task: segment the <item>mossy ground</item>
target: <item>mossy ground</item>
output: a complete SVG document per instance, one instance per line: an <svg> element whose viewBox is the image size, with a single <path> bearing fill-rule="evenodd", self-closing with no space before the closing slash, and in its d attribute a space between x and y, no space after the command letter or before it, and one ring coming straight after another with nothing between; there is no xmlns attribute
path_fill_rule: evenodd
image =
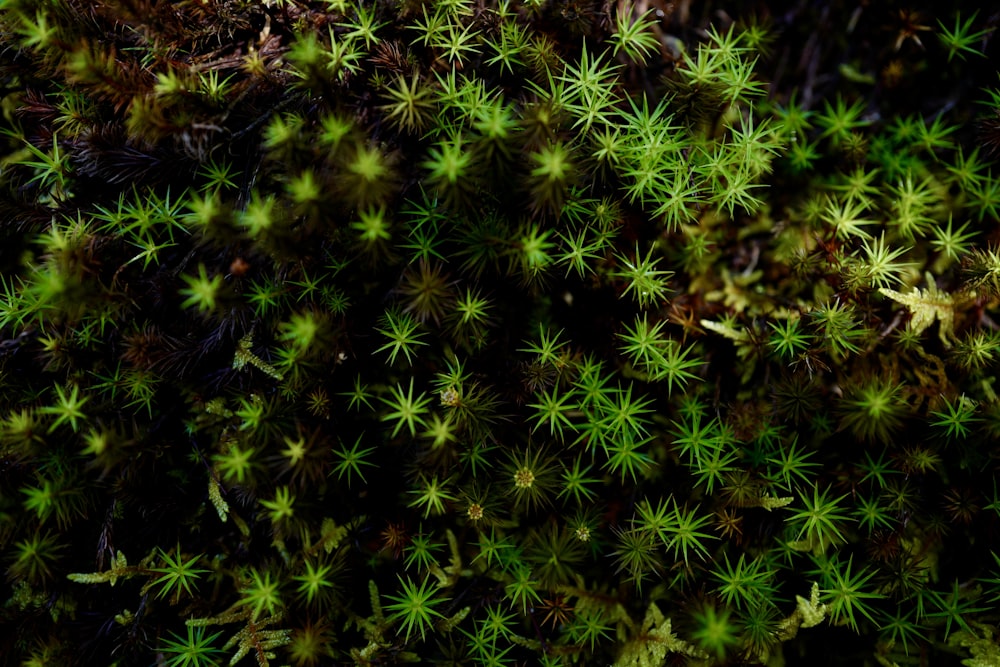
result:
<svg viewBox="0 0 1000 667"><path fill-rule="evenodd" d="M432 2L14 2L0 3L2 111L0 230L0 543L4 569L1 653L9 664L362 664L996 664L1000 593L997 358L998 354L1000 97L994 15L969 3L762 3Z"/></svg>

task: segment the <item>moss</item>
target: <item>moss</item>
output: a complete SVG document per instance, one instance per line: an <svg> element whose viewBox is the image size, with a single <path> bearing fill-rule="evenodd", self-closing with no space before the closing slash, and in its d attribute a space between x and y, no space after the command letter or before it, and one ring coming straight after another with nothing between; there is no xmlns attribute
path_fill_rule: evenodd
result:
<svg viewBox="0 0 1000 667"><path fill-rule="evenodd" d="M199 2L12 0L0 8L0 114L0 355L0 620L20 631L0 639L0 654L22 664L482 664L773 664L796 659L829 664L987 659L998 621L997 394L1000 188L995 177L1000 109L993 21L971 4L827 3L682 3L649 10L577 0Z"/></svg>

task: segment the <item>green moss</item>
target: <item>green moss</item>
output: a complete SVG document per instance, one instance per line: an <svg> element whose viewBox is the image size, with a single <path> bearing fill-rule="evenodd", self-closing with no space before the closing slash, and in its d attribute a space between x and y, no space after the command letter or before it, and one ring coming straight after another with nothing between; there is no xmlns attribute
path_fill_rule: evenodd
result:
<svg viewBox="0 0 1000 667"><path fill-rule="evenodd" d="M699 3L656 10L572 0L155 3L10 0L0 8L0 114L0 391L0 619L20 632L0 641L0 654L22 664L437 664L776 664L793 658L824 664L983 661L997 625L998 387L1000 97L993 20L972 6L832 4L823 13L805 3Z"/></svg>

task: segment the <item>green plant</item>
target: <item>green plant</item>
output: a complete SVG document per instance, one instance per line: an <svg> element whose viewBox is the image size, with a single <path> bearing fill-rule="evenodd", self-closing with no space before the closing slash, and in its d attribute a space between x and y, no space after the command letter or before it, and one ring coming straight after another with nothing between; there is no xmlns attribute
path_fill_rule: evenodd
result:
<svg viewBox="0 0 1000 667"><path fill-rule="evenodd" d="M295 575L292 579L298 583L295 595L310 607L322 608L328 605L336 594L338 589L333 579L337 569L336 564L319 561L306 560L303 564L304 568L303 574Z"/></svg>
<svg viewBox="0 0 1000 667"><path fill-rule="evenodd" d="M86 415L81 408L88 402L89 396L80 396L80 387L75 384L69 389L60 385L55 385L56 405L44 406L39 410L43 414L50 414L55 416L55 420L50 424L48 432L52 433L65 423L69 425L75 433L79 431L79 420L85 419Z"/></svg>
<svg viewBox="0 0 1000 667"><path fill-rule="evenodd" d="M8 130L0 133L0 554L7 577L0 622L20 632L0 652L15 664L374 664L770 664L835 656L840 663L987 662L995 647L997 475L1000 254L995 247L1000 106L991 20L975 3L867 11L843 22L807 3L717 3L602 7L581 0L197 3L8 0L0 5L0 100Z"/></svg>
<svg viewBox="0 0 1000 667"><path fill-rule="evenodd" d="M87 500L83 490L78 483L78 478L71 473L59 469L57 464L52 477L41 477L36 480L37 484L32 486L26 485L21 487L20 492L25 496L22 505L25 510L34 514L37 521L45 524L52 517L60 528L64 528L80 517L86 514Z"/></svg>
<svg viewBox="0 0 1000 667"><path fill-rule="evenodd" d="M412 438L416 434L416 424L427 425L422 415L428 412L427 406L432 399L421 392L419 396L414 397L414 391L413 378L411 377L408 389L404 396L401 384L389 389L390 397L381 399L392 411L384 414L383 421L396 420L392 432L392 437L396 436L405 424Z"/></svg>
<svg viewBox="0 0 1000 667"><path fill-rule="evenodd" d="M800 494L801 509L793 510L786 520L792 526L798 526L798 531L795 538L804 548L818 554L825 553L829 547L846 541L845 524L851 520L840 504L846 496L831 498L827 489L821 490L814 484L811 495Z"/></svg>
<svg viewBox="0 0 1000 667"><path fill-rule="evenodd" d="M729 610L718 610L713 606L707 605L692 615L695 628L692 633L692 637L699 648L710 655L714 655L717 660L721 661L740 644L741 627L730 616Z"/></svg>
<svg viewBox="0 0 1000 667"><path fill-rule="evenodd" d="M273 616L284 604L280 591L280 582L272 579L272 572L263 572L253 569L247 574L246 583L241 589L241 597L237 604L248 608L252 621L261 618L265 614Z"/></svg>
<svg viewBox="0 0 1000 667"><path fill-rule="evenodd" d="M951 634L953 625L967 632L971 632L971 627L966 619L969 615L985 611L987 607L975 607L976 598L968 596L961 591L957 581L953 581L951 588L946 594L942 594L937 591L930 591L930 601L936 611L926 613L926 619L943 619L945 624L944 633L945 640Z"/></svg>
<svg viewBox="0 0 1000 667"><path fill-rule="evenodd" d="M514 499L514 508L531 511L550 504L552 490L556 483L557 467L554 460L543 450L524 449L523 451L512 450L505 468L509 481L508 492Z"/></svg>
<svg viewBox="0 0 1000 667"><path fill-rule="evenodd" d="M209 280L206 267L201 263L198 268L198 276L185 275L181 277L188 286L178 291L180 295L186 297L180 307L187 308L196 307L199 312L205 313L214 311L217 306L217 300L223 285L222 275L216 274Z"/></svg>
<svg viewBox="0 0 1000 667"><path fill-rule="evenodd" d="M6 572L11 579L26 581L31 584L40 584L53 578L53 572L52 568L64 547L58 543L56 535L48 532L42 534L36 531L32 536L13 544L13 549Z"/></svg>
<svg viewBox="0 0 1000 667"><path fill-rule="evenodd" d="M759 606L770 604L770 599L775 590L771 574L765 568L767 564L763 559L755 559L748 563L742 553L734 568L726 555L724 560L725 564L725 571L713 571L712 575L719 581L717 592L726 604L734 606L738 609L752 609Z"/></svg>
<svg viewBox="0 0 1000 667"><path fill-rule="evenodd" d="M615 15L615 30L609 41L613 47L613 54L622 53L633 62L642 63L646 61L656 48L656 40L650 29L654 24L651 18L652 11L647 11L640 16L633 18L634 8L630 5L626 5L619 8Z"/></svg>
<svg viewBox="0 0 1000 667"><path fill-rule="evenodd" d="M872 590L864 590L876 573L863 571L852 573L853 559L849 559L845 565L836 560L829 564L829 588L823 590L831 622L847 624L855 632L859 632L858 617L862 616L870 622L875 624L874 610L866 600L880 599L882 595Z"/></svg>
<svg viewBox="0 0 1000 667"><path fill-rule="evenodd" d="M936 417L936 421L930 422L931 426L942 430L946 438L950 440L967 438L972 432L972 424L982 420L973 416L977 406L963 395L952 401L945 402L944 410L931 412L931 416Z"/></svg>
<svg viewBox="0 0 1000 667"><path fill-rule="evenodd" d="M849 140L851 133L868 125L871 121L863 120L862 114L864 110L862 100L856 100L849 106L843 97L838 95L832 105L829 100L824 101L823 111L815 117L817 125L821 128L820 138L828 138L833 146L841 146Z"/></svg>
<svg viewBox="0 0 1000 667"><path fill-rule="evenodd" d="M362 437L360 435L349 449L343 444L332 453L340 460L333 468L331 472L337 474L338 479L345 478L349 486L355 474L362 482L366 481L362 472L362 466L374 466L372 462L366 460L366 457L374 451L374 447L359 449Z"/></svg>
<svg viewBox="0 0 1000 667"><path fill-rule="evenodd" d="M583 457L578 457L574 460L572 468L564 467L562 475L562 487L556 498L561 498L565 496L567 500L572 499L573 504L584 505L584 501L593 501L596 497L596 491L589 487L597 484L600 480L586 476L591 472L592 466L583 467Z"/></svg>
<svg viewBox="0 0 1000 667"><path fill-rule="evenodd" d="M429 586L427 578L418 586L412 579L400 577L401 590L398 596L386 596L393 604L386 605L386 609L393 612L388 620L401 622L400 629L404 634L407 641L414 632L418 632L423 640L428 629L432 626L435 618L443 618L442 614L436 610L435 606L444 602L442 598L434 599L437 591L436 586Z"/></svg>
<svg viewBox="0 0 1000 667"><path fill-rule="evenodd" d="M637 246L634 260L622 255L617 258L622 268L616 275L627 283L621 295L629 295L641 308L645 308L664 300L668 291L667 280L673 274L669 271L656 268L659 259L653 257L654 248L650 248L645 257L641 256Z"/></svg>
<svg viewBox="0 0 1000 667"><path fill-rule="evenodd" d="M160 558L163 563L163 567L151 568L152 572L160 574L160 576L150 581L150 586L160 586L155 597L160 598L170 594L172 600L175 604L179 599L182 591L188 596L192 596L195 592L192 587L201 575L209 571L195 567L202 555L196 555L186 560L182 556L179 546L173 550L175 556L160 549Z"/></svg>
<svg viewBox="0 0 1000 667"><path fill-rule="evenodd" d="M789 319L782 323L768 323L774 333L770 336L769 344L778 356L786 360L792 360L807 349L813 337L804 331L800 331L801 319Z"/></svg>
<svg viewBox="0 0 1000 667"><path fill-rule="evenodd" d="M409 503L410 507L423 508L423 514L425 518L433 514L439 515L445 512L446 502L452 502L458 499L452 493L446 490L447 480L442 480L437 477L424 478L420 479L421 487L408 493L416 497Z"/></svg>
<svg viewBox="0 0 1000 667"><path fill-rule="evenodd" d="M990 33L989 29L973 32L972 27L977 18L978 11L974 11L966 20L962 21L961 11L954 14L954 27L949 29L942 21L938 22L940 30L937 34L939 40L947 51L947 58L950 63L956 55L962 60L966 59L966 54L983 55L981 51L975 48L975 44L982 41Z"/></svg>
<svg viewBox="0 0 1000 667"><path fill-rule="evenodd" d="M292 519L295 513L294 505L295 503L295 496L291 495L290 487L284 486L275 490L275 494L273 500L260 500L261 506L268 510L268 516L272 524L277 524L286 522Z"/></svg>
<svg viewBox="0 0 1000 667"><path fill-rule="evenodd" d="M165 639L163 644L159 646L158 650L169 655L164 663L170 667L207 667L221 664L217 657L222 655L223 651L212 644L222 633L221 631L206 636L204 627L194 627L188 626L186 637L171 632L173 639Z"/></svg>
<svg viewBox="0 0 1000 667"><path fill-rule="evenodd" d="M906 413L906 407L901 397L901 385L874 378L865 381L852 389L840 405L843 425L860 438L867 441L886 440L894 430L901 426Z"/></svg>
<svg viewBox="0 0 1000 667"><path fill-rule="evenodd" d="M573 620L567 627L566 631L570 640L574 643L587 646L590 651L594 650L598 642L606 642L612 639L611 631L612 627L605 622L601 612L594 610L588 610L574 615Z"/></svg>
<svg viewBox="0 0 1000 667"><path fill-rule="evenodd" d="M631 529L616 530L616 536L615 548L613 552L617 564L616 572L625 572L629 575L631 582L637 589L641 589L645 581L654 573L658 571L659 565L656 538L656 534L647 530L633 528Z"/></svg>
<svg viewBox="0 0 1000 667"><path fill-rule="evenodd" d="M409 546L404 550L406 555L404 564L409 569L415 566L418 571L426 571L436 564L435 552L444 545L432 542L432 536L424 533L419 533L412 538Z"/></svg>

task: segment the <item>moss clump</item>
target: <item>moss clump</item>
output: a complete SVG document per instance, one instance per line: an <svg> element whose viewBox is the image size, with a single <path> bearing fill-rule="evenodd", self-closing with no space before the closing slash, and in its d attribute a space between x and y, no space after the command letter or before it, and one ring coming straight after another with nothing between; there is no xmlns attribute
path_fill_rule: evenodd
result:
<svg viewBox="0 0 1000 667"><path fill-rule="evenodd" d="M6 635L0 653L18 664L216 665L229 664L780 664L794 656L820 663L981 660L997 631L1000 407L996 390L1000 183L994 176L1000 129L993 19L969 6L774 3L640 8L567 0L516 2L103 2L11 0L0 8L3 133L0 211L0 531Z"/></svg>

